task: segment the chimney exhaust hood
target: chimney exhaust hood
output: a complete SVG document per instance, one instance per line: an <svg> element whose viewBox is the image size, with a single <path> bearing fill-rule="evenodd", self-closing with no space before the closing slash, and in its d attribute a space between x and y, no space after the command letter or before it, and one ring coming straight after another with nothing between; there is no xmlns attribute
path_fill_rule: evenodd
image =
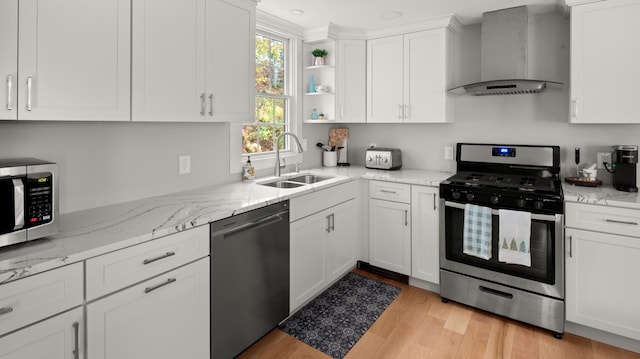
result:
<svg viewBox="0 0 640 359"><path fill-rule="evenodd" d="M483 19L481 31L481 82L461 86L448 90L454 94L479 96L538 93L544 91L548 84L558 85L562 86L562 83L551 81L528 79L528 11L526 5L512 8L483 13Z"/></svg>

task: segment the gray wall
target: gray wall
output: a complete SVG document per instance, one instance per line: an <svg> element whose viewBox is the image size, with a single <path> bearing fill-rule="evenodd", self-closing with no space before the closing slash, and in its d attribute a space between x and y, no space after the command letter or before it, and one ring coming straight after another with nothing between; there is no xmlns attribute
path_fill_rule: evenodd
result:
<svg viewBox="0 0 640 359"><path fill-rule="evenodd" d="M229 175L229 146L228 125L191 123L112 123L26 122L0 121L0 157L36 157L58 162L60 167L60 207L62 213L238 180L239 174ZM453 170L456 162L443 159L443 147L466 141L558 145L562 146L563 174L574 174L573 147L582 147L584 163L594 163L597 151L608 151L612 144L640 144L640 125L569 125L568 120L569 93L567 84L562 90L533 95L489 97L456 97L455 102L455 121L450 124L362 124L338 126L307 124L303 126L303 136L308 142L308 150L304 155L304 169L321 165L321 152L314 146L316 142L327 142L329 127L348 127L350 131L349 162L363 165L364 151L371 141L381 146L398 147L403 150L405 168ZM567 83L569 76L568 20L554 14L531 17L535 27L530 54L532 65L531 75ZM462 33L455 84L479 81L480 65L480 26L467 26ZM192 158L192 174L178 176L178 156L189 153ZM611 177L600 171L599 176L609 182ZM259 175L269 175L272 171L261 171Z"/></svg>
<svg viewBox="0 0 640 359"><path fill-rule="evenodd" d="M530 16L530 42L529 47L530 77L547 80L563 82L565 86L534 95L488 96L479 97L461 96L455 98L455 121L448 124L379 124L305 125L304 130L305 137L313 136L327 142L327 130L332 127L346 127L350 129L350 143L349 162L357 164L364 164L364 152L370 143L375 143L379 146L398 147L403 150L403 164L407 168L445 170L455 171L455 161L444 160L444 146L454 146L458 142L476 142L518 144L544 144L561 146L562 172L564 176L575 176L574 147L581 147L582 166L595 163L597 152L610 152L613 144L640 144L640 125L583 125L569 124L569 21L557 13ZM461 43L455 85L480 81L480 25L465 26L460 36ZM599 170L598 177L610 184L611 176L603 170ZM309 161L305 156L305 164L320 165L314 155Z"/></svg>

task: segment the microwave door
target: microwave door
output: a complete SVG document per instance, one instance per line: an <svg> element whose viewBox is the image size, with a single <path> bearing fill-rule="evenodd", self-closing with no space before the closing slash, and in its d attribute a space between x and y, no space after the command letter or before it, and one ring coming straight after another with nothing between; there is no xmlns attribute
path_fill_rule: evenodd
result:
<svg viewBox="0 0 640 359"><path fill-rule="evenodd" d="M26 240L26 232L24 229L25 220L24 213L25 196L24 187L24 181L20 178L5 177L0 179L0 198L3 198L0 202L0 245L14 243Z"/></svg>

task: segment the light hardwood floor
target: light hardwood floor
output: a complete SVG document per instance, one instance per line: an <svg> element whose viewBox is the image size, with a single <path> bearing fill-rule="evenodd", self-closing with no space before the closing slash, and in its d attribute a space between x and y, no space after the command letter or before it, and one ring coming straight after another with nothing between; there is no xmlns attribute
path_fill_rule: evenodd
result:
<svg viewBox="0 0 640 359"><path fill-rule="evenodd" d="M561 340L555 339L550 332L452 302L442 303L438 294L403 284L356 269L355 272L401 287L402 291L380 317L350 351L345 359L370 358L526 358L554 359L559 358L591 359L640 359L640 354L628 351L568 333ZM238 357L242 359L263 358L318 358L327 359L331 357L276 329L275 329Z"/></svg>

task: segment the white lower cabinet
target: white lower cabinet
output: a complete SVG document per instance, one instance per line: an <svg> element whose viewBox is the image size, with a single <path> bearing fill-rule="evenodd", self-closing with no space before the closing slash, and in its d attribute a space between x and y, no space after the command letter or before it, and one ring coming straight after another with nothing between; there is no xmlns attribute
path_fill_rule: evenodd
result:
<svg viewBox="0 0 640 359"><path fill-rule="evenodd" d="M412 200L411 201L412 224L411 231L411 251L412 255L411 264L411 276L420 279L437 284L439 284L439 188L413 185L411 191Z"/></svg>
<svg viewBox="0 0 640 359"><path fill-rule="evenodd" d="M406 275L411 275L411 205L407 203L401 203L374 199L370 199L369 204L369 234L370 256L370 264L382 268Z"/></svg>
<svg viewBox="0 0 640 359"><path fill-rule="evenodd" d="M304 196L291 199L291 215L292 221L290 225L291 256L290 271L290 311L294 311L314 297L334 281L354 267L356 263L357 233L355 186L353 182L320 191ZM313 212L310 203L323 203L318 212ZM300 217L303 213L307 216ZM314 213L308 214L310 210Z"/></svg>
<svg viewBox="0 0 640 359"><path fill-rule="evenodd" d="M80 359L85 358L84 351L84 325L82 308L79 307L70 311L58 315L18 331L0 338L0 359L35 359L39 358L56 359Z"/></svg>
<svg viewBox="0 0 640 359"><path fill-rule="evenodd" d="M183 358L202 359L209 358L209 317L209 256L188 265L181 267L109 296L87 304L87 352L90 359L137 359L141 358L168 359Z"/></svg>
<svg viewBox="0 0 640 359"><path fill-rule="evenodd" d="M640 313L638 306L640 295L640 287L637 276L640 271L640 238L574 229L566 229L567 248L566 265L566 320L635 339L640 341Z"/></svg>

